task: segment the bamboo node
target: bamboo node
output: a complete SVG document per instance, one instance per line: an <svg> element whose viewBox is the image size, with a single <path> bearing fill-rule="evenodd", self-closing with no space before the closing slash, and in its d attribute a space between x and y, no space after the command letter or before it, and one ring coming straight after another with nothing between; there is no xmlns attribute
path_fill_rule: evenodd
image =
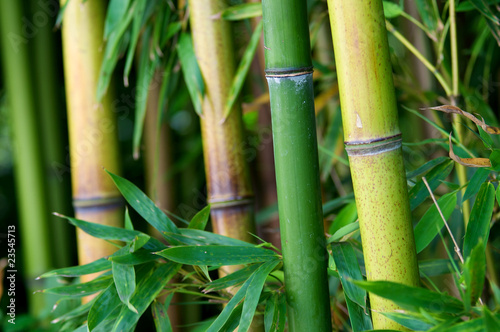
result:
<svg viewBox="0 0 500 332"><path fill-rule="evenodd" d="M378 138L373 140L363 141L349 142L345 142L345 148L348 156L363 156L374 155L382 153L387 152L401 148L402 144L402 138L400 133L396 135L390 136L382 138Z"/></svg>

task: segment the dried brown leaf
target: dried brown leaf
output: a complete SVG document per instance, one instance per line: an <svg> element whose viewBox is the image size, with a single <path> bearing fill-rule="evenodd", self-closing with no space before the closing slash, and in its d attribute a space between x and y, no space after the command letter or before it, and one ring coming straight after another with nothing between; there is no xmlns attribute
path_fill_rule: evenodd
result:
<svg viewBox="0 0 500 332"><path fill-rule="evenodd" d="M451 134L450 133L449 140L449 155L451 159L462 165L469 167L474 167L478 168L481 167L491 167L491 163L489 159L487 158L461 158L454 154L451 138Z"/></svg>
<svg viewBox="0 0 500 332"><path fill-rule="evenodd" d="M440 106L431 107L425 108L420 108L420 110L434 110L439 111L450 114L456 114L464 116L472 121L483 129L486 133L500 135L500 128L495 127L487 125L483 119L479 119L470 113L466 112L455 106L449 105L442 105Z"/></svg>

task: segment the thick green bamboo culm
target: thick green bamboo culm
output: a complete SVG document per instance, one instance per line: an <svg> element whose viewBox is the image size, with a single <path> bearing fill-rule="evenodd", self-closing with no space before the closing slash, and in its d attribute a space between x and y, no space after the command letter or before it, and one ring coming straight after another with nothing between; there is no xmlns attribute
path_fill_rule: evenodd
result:
<svg viewBox="0 0 500 332"><path fill-rule="evenodd" d="M45 296L41 294L33 294L34 291L41 289L44 285L35 283L35 278L45 272L52 267L48 221L49 212L47 207L44 183L43 165L34 98L31 82L30 65L28 53L28 37L23 30L23 22L22 1L0 0L0 38L2 50L1 54L5 86L7 91L8 104L13 138L16 190L19 215L19 226L15 232L17 256L16 265L8 269L19 271L17 277L22 273L27 279L27 291L30 314L37 315L45 308ZM4 228L2 234L8 231ZM21 261L21 251L23 256Z"/></svg>
<svg viewBox="0 0 500 332"><path fill-rule="evenodd" d="M331 320L327 274L327 257L322 218L320 186L313 90L312 69L306 1L299 1L263 0L263 9L266 73L270 96L280 227L284 267L289 331L331 331Z"/></svg>
<svg viewBox="0 0 500 332"><path fill-rule="evenodd" d="M345 141L349 159L360 226L366 271L368 280L387 280L413 286L419 286L419 276L401 145L401 134L399 128L396 103L383 9L381 0L366 1L360 0L328 0L329 10L339 87ZM404 328L380 314L400 309L390 301L371 295L370 299L372 318L375 329L402 329Z"/></svg>

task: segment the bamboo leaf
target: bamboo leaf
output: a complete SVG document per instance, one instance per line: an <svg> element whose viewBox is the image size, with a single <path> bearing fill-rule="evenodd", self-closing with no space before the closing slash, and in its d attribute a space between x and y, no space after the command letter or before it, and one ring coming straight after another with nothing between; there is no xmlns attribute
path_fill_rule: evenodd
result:
<svg viewBox="0 0 500 332"><path fill-rule="evenodd" d="M496 25L500 25L500 20L499 18L491 9L488 2L484 0L469 0L472 4L486 19L491 21Z"/></svg>
<svg viewBox="0 0 500 332"><path fill-rule="evenodd" d="M404 326L411 330L418 331L425 331L433 327L435 325L428 322L426 316L419 313L409 312L402 313L394 312L386 312L388 313L383 313L383 315Z"/></svg>
<svg viewBox="0 0 500 332"><path fill-rule="evenodd" d="M129 8L130 0L110 0L108 5L105 22L104 35L104 39L107 40L112 32L116 29L120 22L126 18L127 9Z"/></svg>
<svg viewBox="0 0 500 332"><path fill-rule="evenodd" d="M160 301L154 300L152 306L152 312L153 318L157 332L171 332L173 331L169 317L167 312L169 304L173 296L173 293L168 296L168 297L163 305Z"/></svg>
<svg viewBox="0 0 500 332"><path fill-rule="evenodd" d="M332 235L332 236L327 239L327 243L330 243L335 242L340 240L345 236L359 229L359 221L356 221L341 228Z"/></svg>
<svg viewBox="0 0 500 332"><path fill-rule="evenodd" d="M99 294L96 298L90 310L87 318L87 322L88 328L90 332L92 331L110 316L113 312L117 310L121 310L121 302L114 284L110 284L108 288Z"/></svg>
<svg viewBox="0 0 500 332"><path fill-rule="evenodd" d="M500 171L500 150L496 149L491 152L489 159L491 163L492 168L496 171Z"/></svg>
<svg viewBox="0 0 500 332"><path fill-rule="evenodd" d="M134 19L132 25L130 40L130 45L127 53L125 66L124 73L124 80L125 86L128 86L128 78L134 56L139 38L139 34L140 30L141 30L147 3L149 1L143 0L135 0L137 7L134 11ZM149 47L145 47L143 44L143 48L141 51L142 52L146 51L147 54L149 51ZM149 43L149 38L145 38Z"/></svg>
<svg viewBox="0 0 500 332"><path fill-rule="evenodd" d="M444 223L435 205L433 204L422 217L416 226L414 230L416 249L417 253L419 253L427 247L435 237L444 225ZM446 220L448 220L455 208L457 201L456 191L443 195L437 202Z"/></svg>
<svg viewBox="0 0 500 332"><path fill-rule="evenodd" d="M111 269L111 262L104 258L102 258L93 262L83 265L77 266L58 269L47 272L37 278L44 278L57 276L64 277L74 277L100 272L106 270Z"/></svg>
<svg viewBox="0 0 500 332"><path fill-rule="evenodd" d="M324 217L325 216L330 215L335 210L341 206L349 203L353 201L354 197L353 193L348 194L348 195L334 199L325 203L322 208Z"/></svg>
<svg viewBox="0 0 500 332"><path fill-rule="evenodd" d="M466 321L460 321L456 323L457 321L452 320L446 321L441 325L436 326L428 332L485 332L484 326L484 322L482 317L479 318L473 319Z"/></svg>
<svg viewBox="0 0 500 332"><path fill-rule="evenodd" d="M451 135L450 133L449 140L449 155L451 159L462 165L469 167L490 167L492 166L490 160L487 158L461 158L455 155L451 141Z"/></svg>
<svg viewBox="0 0 500 332"><path fill-rule="evenodd" d="M373 328L370 317L366 308L366 303L367 295L366 291L352 284L351 280L363 280L363 279L355 253L350 243L334 243L332 246L332 253L337 267L344 292L345 293L346 301L349 311L349 317L352 325L353 331L362 331L369 330Z"/></svg>
<svg viewBox="0 0 500 332"><path fill-rule="evenodd" d="M454 166L452 161L448 161L437 166L432 169L426 176L428 182L431 190L435 190L439 185L451 172ZM422 180L419 180L414 187L412 187L409 193L410 202L411 210L413 210L421 204L429 195L428 190Z"/></svg>
<svg viewBox="0 0 500 332"><path fill-rule="evenodd" d="M50 322L54 324L65 321L71 320L78 317L85 315L89 310L94 303L96 299L93 299L88 302L79 306L59 317Z"/></svg>
<svg viewBox="0 0 500 332"><path fill-rule="evenodd" d="M383 6L384 14L387 19L394 18L400 16L404 9L397 4L389 1L383 1Z"/></svg>
<svg viewBox="0 0 500 332"><path fill-rule="evenodd" d="M386 298L394 302L403 308L417 312L421 309L434 313L445 313L460 314L464 311L463 303L459 300L446 294L434 292L427 289L412 287L388 281L352 281L357 285L362 288L381 297Z"/></svg>
<svg viewBox="0 0 500 332"><path fill-rule="evenodd" d="M155 253L156 254L181 264L217 266L246 264L269 261L279 256L271 250L265 249L259 247L237 246L180 246L171 248Z"/></svg>
<svg viewBox="0 0 500 332"><path fill-rule="evenodd" d="M418 262L420 274L423 278L425 276L430 277L435 276L452 273L453 271L452 266L450 260L446 259L432 259L430 260L421 260Z"/></svg>
<svg viewBox="0 0 500 332"><path fill-rule="evenodd" d="M111 262L116 263L127 265L137 265L146 263L154 261L158 259L158 257L154 255L150 250L140 249L134 252L121 255L113 255L108 258Z"/></svg>
<svg viewBox="0 0 500 332"><path fill-rule="evenodd" d="M432 9L432 5L429 0L416 0L417 9L419 13L423 23L431 30L434 31L436 30L439 22L439 17L436 17L434 10Z"/></svg>
<svg viewBox="0 0 500 332"><path fill-rule="evenodd" d="M80 283L71 285L45 289L41 292L64 296L81 297L87 296L93 294L106 288L113 283L113 277L109 275L105 275L97 278L91 281L84 283Z"/></svg>
<svg viewBox="0 0 500 332"><path fill-rule="evenodd" d="M350 202L347 206L343 207L339 213L333 221L329 229L329 234L334 234L340 229L346 226L355 222L358 216L357 210L355 202Z"/></svg>
<svg viewBox="0 0 500 332"><path fill-rule="evenodd" d="M192 40L190 35L183 32L180 36L177 48L182 68L184 78L195 110L198 115L202 117L202 101L204 94L204 84L201 72L196 58L194 52Z"/></svg>
<svg viewBox="0 0 500 332"><path fill-rule="evenodd" d="M131 182L112 173L107 171L122 194L127 201L145 220L160 232L165 232L178 233L179 231L173 222L149 198Z"/></svg>
<svg viewBox="0 0 500 332"><path fill-rule="evenodd" d="M275 331L277 326L278 316L278 303L279 295L276 291L276 293L273 293L272 297L266 303L264 314L264 322L265 332Z"/></svg>
<svg viewBox="0 0 500 332"><path fill-rule="evenodd" d="M238 331L246 332L250 327L252 321L262 292L263 287L267 277L278 264L280 261L276 259L276 260L269 261L261 265L255 272L251 278L251 281L246 292L245 299L243 305L241 317L238 329Z"/></svg>
<svg viewBox="0 0 500 332"><path fill-rule="evenodd" d="M213 17L215 19L221 17L226 20L234 21L236 20L240 20L262 16L262 7L261 3L257 2L258 3L250 3L237 5L229 7Z"/></svg>
<svg viewBox="0 0 500 332"><path fill-rule="evenodd" d="M165 233L166 240L173 240L188 245L214 245L237 246L241 246L254 247L254 244L224 236L219 234L214 233L200 230L192 229L179 229L180 234Z"/></svg>
<svg viewBox="0 0 500 332"><path fill-rule="evenodd" d="M263 25L263 21L261 20L256 27L254 31L240 63L238 67L234 76L233 80L225 106L224 114L222 122L224 122L227 118L231 112L244 84L246 78L249 70L262 34Z"/></svg>
<svg viewBox="0 0 500 332"><path fill-rule="evenodd" d="M479 298L482 293L485 280L486 260L485 247L482 240L475 246L470 255L466 260L463 274L466 281L466 294L468 295L467 302L473 305L477 302Z"/></svg>
<svg viewBox="0 0 500 332"><path fill-rule="evenodd" d="M154 270L150 276L140 279L137 284L136 291L129 301L137 311L137 313L133 312L126 307L123 307L119 315L113 328L113 332L131 331L139 319L148 307L158 295L169 281L179 270L182 266L171 262L166 262Z"/></svg>
<svg viewBox="0 0 500 332"><path fill-rule="evenodd" d="M59 214L55 214L58 216L67 219L70 223L79 228L88 234L94 237L107 240L111 240L129 242L133 241L138 239L143 245L150 240L150 236L148 235L137 231L124 229L106 225L88 222L70 217L64 216Z"/></svg>
<svg viewBox="0 0 500 332"><path fill-rule="evenodd" d="M426 163L415 170L407 173L406 175L407 179L409 179L420 176L421 175L431 169L440 164L450 159L444 156L440 157L436 158Z"/></svg>
<svg viewBox="0 0 500 332"><path fill-rule="evenodd" d="M464 201L468 199L477 193L481 185L488 179L490 172L490 170L482 168L479 168L474 174L470 180L463 198L462 201ZM494 163L493 166L494 168Z"/></svg>
<svg viewBox="0 0 500 332"><path fill-rule="evenodd" d="M198 212L191 220L188 226L189 229L204 230L207 224L209 216L210 216L210 207L208 204L207 206Z"/></svg>
<svg viewBox="0 0 500 332"><path fill-rule="evenodd" d="M482 185L476 197L471 213L469 223L468 223L464 241L464 258L467 258L470 254L472 250L479 242L481 239L485 244L488 240L490 228L490 223L492 216L495 197L495 191L493 185L488 182Z"/></svg>
<svg viewBox="0 0 500 332"><path fill-rule="evenodd" d="M137 309L132 306L130 299L135 290L136 285L135 280L135 270L133 265L129 265L121 264L114 262L112 264L113 277L120 300L133 312L137 313Z"/></svg>
<svg viewBox="0 0 500 332"><path fill-rule="evenodd" d="M286 298L285 294L281 294L280 293L279 298L278 307L279 305L278 314L278 327L277 331L279 332L283 332L285 328L286 316L286 311L287 313L286 306Z"/></svg>
<svg viewBox="0 0 500 332"><path fill-rule="evenodd" d="M493 332L500 331L500 321L498 317L498 315L493 315L487 306L482 306L482 315L484 323L485 331L486 332Z"/></svg>
<svg viewBox="0 0 500 332"><path fill-rule="evenodd" d="M252 264L236 271L230 274L206 284L205 289L206 292L217 291L225 289L231 287L240 285L248 279L262 264Z"/></svg>

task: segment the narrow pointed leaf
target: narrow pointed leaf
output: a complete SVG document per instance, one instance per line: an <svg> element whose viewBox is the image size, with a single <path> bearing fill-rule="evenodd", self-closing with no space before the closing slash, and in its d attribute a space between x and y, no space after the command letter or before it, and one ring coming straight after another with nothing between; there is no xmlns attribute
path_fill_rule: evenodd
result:
<svg viewBox="0 0 500 332"><path fill-rule="evenodd" d="M278 317L278 293L274 293L271 299L269 299L266 303L264 315L264 322L265 332L275 331Z"/></svg>
<svg viewBox="0 0 500 332"><path fill-rule="evenodd" d="M490 228L490 223L492 216L495 198L495 193L494 186L488 182L482 185L476 197L471 213L465 236L463 252L466 259L470 254L472 250L479 242L481 239L485 244L488 240Z"/></svg>
<svg viewBox="0 0 500 332"><path fill-rule="evenodd" d="M182 67L183 75L195 110L198 115L202 117L202 99L204 95L204 85L202 75L194 53L192 40L190 35L182 32L177 47L179 57Z"/></svg>
<svg viewBox="0 0 500 332"><path fill-rule="evenodd" d="M169 317L167 312L169 304L172 298L173 294L171 294L167 299L164 304L157 300L153 301L152 308L152 312L153 318L157 332L171 332L173 331Z"/></svg>
<svg viewBox="0 0 500 332"><path fill-rule="evenodd" d="M434 325L426 321L426 317L418 313L409 312L403 313L394 312L392 313L382 313L387 317L402 325L412 330L417 331L425 331L433 327Z"/></svg>
<svg viewBox="0 0 500 332"><path fill-rule="evenodd" d="M431 188L431 190L435 190L441 183L451 172L454 166L452 161L448 161L439 165L435 167L427 174L426 173L426 178ZM425 185L422 180L419 180L415 186L409 191L410 205L412 210L419 206L429 195L428 189Z"/></svg>
<svg viewBox="0 0 500 332"><path fill-rule="evenodd" d="M225 120L229 115L232 110L235 103L242 89L253 59L258 45L261 37L263 26L263 21L261 20L256 27L254 31L240 63L238 67L234 76L227 101L225 107L223 119Z"/></svg>
<svg viewBox="0 0 500 332"><path fill-rule="evenodd" d="M142 27L143 20L146 7L148 0L136 0L137 8L135 8L130 39L130 45L127 54L125 67L124 72L124 77L127 87L128 83L128 78L134 56L139 38L139 34Z"/></svg>
<svg viewBox="0 0 500 332"><path fill-rule="evenodd" d="M130 304L130 299L135 290L136 285L135 270L133 265L126 265L113 262L112 265L113 277L117 292L121 301L131 310L137 314L137 310Z"/></svg>
<svg viewBox="0 0 500 332"><path fill-rule="evenodd" d="M333 221L329 229L329 234L334 234L340 229L346 226L355 222L358 216L357 212L356 203L352 201L351 203L341 209L341 210Z"/></svg>
<svg viewBox="0 0 500 332"><path fill-rule="evenodd" d="M462 313L464 309L463 304L460 300L445 294L434 292L427 289L412 287L396 283L385 281L374 281L370 282L360 281L352 281L357 285L364 289L381 297L391 300L403 308L418 312L421 308L429 312L440 313L447 313L458 314Z"/></svg>
<svg viewBox="0 0 500 332"><path fill-rule="evenodd" d="M113 283L113 277L108 275L97 278L91 281L84 283L80 283L66 286L51 288L43 290L43 293L57 294L58 295L67 296L82 297L93 294L106 288Z"/></svg>
<svg viewBox="0 0 500 332"><path fill-rule="evenodd" d="M247 266L221 278L215 280L209 283L205 287L205 291L217 291L225 289L229 287L238 286L242 284L263 264L253 264L248 266Z"/></svg>
<svg viewBox="0 0 500 332"><path fill-rule="evenodd" d="M407 173L406 177L409 179L419 176L433 168L438 165L441 164L446 161L450 159L444 156L440 157L436 158L426 163L415 170Z"/></svg>
<svg viewBox="0 0 500 332"><path fill-rule="evenodd" d="M135 326L141 316L170 280L179 270L181 266L171 262L167 262L167 263L160 265L149 277L140 279L137 284L136 291L130 300L130 303L137 309L137 313L132 312L129 308L123 307L117 319L113 329L114 332L128 331Z"/></svg>
<svg viewBox="0 0 500 332"><path fill-rule="evenodd" d="M173 240L188 245L215 245L238 246L242 246L253 247L253 244L236 239L231 238L218 234L210 232L194 229L179 229L180 234L176 234L166 233L164 235L166 239L170 241Z"/></svg>
<svg viewBox="0 0 500 332"><path fill-rule="evenodd" d="M99 294L96 298L89 312L87 319L87 323L89 331L91 332L99 325L104 321L116 310L121 307L121 302L116 290L116 286L112 283L108 288Z"/></svg>
<svg viewBox="0 0 500 332"><path fill-rule="evenodd" d="M262 7L261 3L258 2L254 3L248 3L229 7L222 11L220 15L223 19L228 20L240 20L257 17L262 16Z"/></svg>
<svg viewBox="0 0 500 332"><path fill-rule="evenodd" d="M496 316L491 312L487 306L482 306L483 312L483 318L485 330L485 332L493 332L500 331L500 320L496 314Z"/></svg>
<svg viewBox="0 0 500 332"><path fill-rule="evenodd" d="M125 19L128 7L129 7L130 0L110 0L108 6L106 16L104 32L104 39L107 40L112 32L117 27L119 23Z"/></svg>
<svg viewBox="0 0 500 332"><path fill-rule="evenodd" d="M207 206L198 212L191 220L188 226L189 230L190 229L204 230L207 224L209 216L210 216L210 207L208 204Z"/></svg>
<svg viewBox="0 0 500 332"><path fill-rule="evenodd" d="M138 265L157 260L159 257L152 252L148 250L144 249L140 249L131 253L111 256L108 258L111 262L116 263L127 265Z"/></svg>
<svg viewBox="0 0 500 332"><path fill-rule="evenodd" d="M474 174L470 180L463 198L463 202L464 201L468 199L477 193L481 185L487 180L490 173L490 170L482 168L479 168Z"/></svg>
<svg viewBox="0 0 500 332"><path fill-rule="evenodd" d="M179 232L173 221L168 218L163 211L155 205L153 201L131 182L108 171L114 182L128 203L150 224L160 232L168 232L177 233Z"/></svg>
<svg viewBox="0 0 500 332"><path fill-rule="evenodd" d="M106 270L111 269L111 262L104 258L102 258L93 262L83 265L53 270L42 275L38 278L44 278L57 276L64 277L75 277L93 273L100 272Z"/></svg>
<svg viewBox="0 0 500 332"><path fill-rule="evenodd" d="M437 207L433 204L419 221L414 230L416 249L418 254L425 249L443 227L444 223L438 211ZM449 193L441 197L437 202L446 220L449 219L455 208L457 201L457 197L455 192Z"/></svg>
<svg viewBox="0 0 500 332"><path fill-rule="evenodd" d="M180 246L167 249L156 253L156 254L176 262L179 263L191 265L206 265L213 266L234 265L255 263L268 261L278 257L276 253L270 250L258 247L236 246Z"/></svg>
<svg viewBox="0 0 500 332"><path fill-rule="evenodd" d="M384 14L387 19L394 18L400 16L403 11L403 10L398 4L391 2L387 1L383 1L383 4Z"/></svg>
<svg viewBox="0 0 500 332"><path fill-rule="evenodd" d="M238 331L246 332L250 327L252 321L258 304L263 287L267 277L278 264L280 260L274 260L265 263L254 273L251 281L248 287L243 305L240 323L239 324Z"/></svg>
<svg viewBox="0 0 500 332"><path fill-rule="evenodd" d="M359 221L356 221L341 228L335 232L332 236L327 239L327 243L330 243L335 242L340 240L345 236L359 229Z"/></svg>
<svg viewBox="0 0 500 332"><path fill-rule="evenodd" d="M472 251L470 255L467 259L465 265L467 270L470 277L470 281L467 285L467 290L470 297L470 301L471 305L475 305L482 293L484 285L486 272L486 257L484 243L480 240L476 247Z"/></svg>

